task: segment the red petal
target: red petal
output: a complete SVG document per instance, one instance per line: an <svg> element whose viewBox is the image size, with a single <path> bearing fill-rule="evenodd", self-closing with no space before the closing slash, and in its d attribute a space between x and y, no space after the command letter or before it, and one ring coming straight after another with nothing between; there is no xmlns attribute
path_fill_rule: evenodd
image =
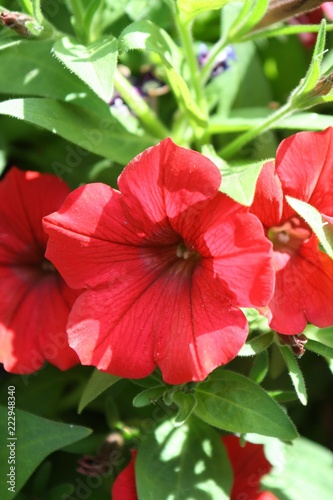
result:
<svg viewBox="0 0 333 500"><path fill-rule="evenodd" d="M333 215L332 193L333 189L332 163L333 159L333 128L329 127L325 131L319 132L300 132L282 141L278 149L276 159L276 171L282 183L284 194L288 195L307 202L316 207L319 211L328 215Z"/></svg>
<svg viewBox="0 0 333 500"><path fill-rule="evenodd" d="M23 281L22 275L17 275L14 269L0 267L0 276L2 285L0 293L0 359L6 370L15 373L31 373L43 366L45 359L61 369L67 369L78 362L78 358L75 352L69 347L65 330L71 303L74 301L70 290L65 286L60 277L55 274L42 278L38 274L33 284L32 278L28 281ZM32 272L28 270L31 277Z"/></svg>
<svg viewBox="0 0 333 500"><path fill-rule="evenodd" d="M273 298L269 305L273 317L270 326L281 334L298 334L302 332L308 321L320 327L326 327L333 324L333 261L325 254L318 249L318 241L314 234L311 239L300 247L298 253L290 259L287 254L283 254L285 261L276 275L276 286ZM274 261L279 257L279 253L274 251Z"/></svg>
<svg viewBox="0 0 333 500"><path fill-rule="evenodd" d="M180 147L174 144L171 139L165 139L156 146L146 150L131 161L120 176L118 183L120 189L124 196L129 210L136 218L153 222L157 225L167 217L172 219L177 217L190 206L210 199L215 196L221 183L221 175L218 169L209 159L197 152Z"/></svg>
<svg viewBox="0 0 333 500"><path fill-rule="evenodd" d="M238 204L222 193L221 192L201 210L184 220L182 230L186 241L193 241L198 252L205 257L203 261L205 268L210 269L213 279L220 280L224 285L225 291L229 290L233 305L248 307L262 306L267 304L272 296L274 285L274 273L271 261L272 253L272 246L270 241L265 237L262 225L256 216L248 213L248 209Z"/></svg>
<svg viewBox="0 0 333 500"><path fill-rule="evenodd" d="M273 161L270 161L265 164L261 171L257 181L254 200L251 206L251 212L257 216L266 227L274 226L279 224L281 219L283 207L283 194L280 180L275 171L275 165Z"/></svg>
<svg viewBox="0 0 333 500"><path fill-rule="evenodd" d="M327 17L331 20L333 20L333 3L331 2L325 2L325 3L321 5L321 7Z"/></svg>
<svg viewBox="0 0 333 500"><path fill-rule="evenodd" d="M50 174L40 174L36 172L24 172L13 167L0 183L0 225L1 229L0 242L0 264L17 263L24 262L25 264L37 262L43 257L47 239L42 227L41 221L44 216L58 209L69 191L68 185Z"/></svg>
<svg viewBox="0 0 333 500"><path fill-rule="evenodd" d="M102 184L89 184L74 191L68 196L59 211L45 218L43 222L45 230L49 235L49 242L47 248L46 256L54 263L70 286L74 288L93 287L111 280L124 279L132 273L132 266L136 264L135 260L138 256L138 248L157 244L161 245L165 244L169 245L179 240L179 236L175 234L167 223L161 232L161 225L155 225L146 220L135 219L129 214L120 194L112 188ZM147 236L145 229L152 235L152 241Z"/></svg>
<svg viewBox="0 0 333 500"><path fill-rule="evenodd" d="M135 461L137 452L132 450L132 456L131 460L128 465L124 468L116 478L112 486L111 500L138 500L136 488L135 471Z"/></svg>
<svg viewBox="0 0 333 500"><path fill-rule="evenodd" d="M247 334L247 322L240 311L230 306L229 298L223 286L202 266L195 271L192 278L182 269L183 263L179 258L179 270L174 266L158 267L147 269L142 261L133 266L133 276L128 280L114 283L107 289L88 291L81 295L74 306L69 321L69 338L70 344L78 354L83 364L92 364L103 370L129 378L138 378L146 376L152 372L156 365L160 366L165 381L172 384L184 383L193 380L202 380L216 367L235 357L245 341Z"/></svg>
<svg viewBox="0 0 333 500"><path fill-rule="evenodd" d="M231 493L231 500L236 500L241 498L245 498L249 500L256 500L266 498L261 496L265 493L259 491L261 478L273 468L266 458L263 451L263 446L246 442L244 447L241 446L238 438L234 436L224 436L222 440L226 447L234 474L234 481ZM272 500L276 498L273 494Z"/></svg>

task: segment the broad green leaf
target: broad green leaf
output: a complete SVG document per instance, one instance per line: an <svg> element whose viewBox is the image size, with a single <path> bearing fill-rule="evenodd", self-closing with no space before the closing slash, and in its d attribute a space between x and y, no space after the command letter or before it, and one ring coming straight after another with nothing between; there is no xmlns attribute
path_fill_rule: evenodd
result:
<svg viewBox="0 0 333 500"><path fill-rule="evenodd" d="M51 53L53 42L47 41L33 41L21 40L13 47L7 47L6 50L0 50L0 93L4 94L17 95L21 97L28 96L50 97L68 102L79 104L88 108L103 116L109 116L109 107L96 96L94 92L75 75L66 70L62 65ZM10 87L9 84L9 74L10 76Z"/></svg>
<svg viewBox="0 0 333 500"><path fill-rule="evenodd" d="M177 404L178 408L178 412L175 418L174 422L175 426L183 425L186 420L191 416L196 405L196 396L192 393L185 393L181 391L178 391L173 394L173 401Z"/></svg>
<svg viewBox="0 0 333 500"><path fill-rule="evenodd" d="M163 499L174 500L184 500L211 499L226 500L230 498L229 494L232 482L232 475L227 455L220 436L212 429L195 419L191 420L180 427L175 428L170 421L162 423L155 431L154 435L147 435L140 445L136 461L136 477L138 496L141 500Z"/></svg>
<svg viewBox="0 0 333 500"><path fill-rule="evenodd" d="M240 356L253 356L262 352L268 348L272 342L274 335L272 331L261 334L246 342L238 354Z"/></svg>
<svg viewBox="0 0 333 500"><path fill-rule="evenodd" d="M102 372L96 369L92 374L82 394L78 407L78 413L81 413L84 408L106 390L113 385L118 382L122 378L106 373Z"/></svg>
<svg viewBox="0 0 333 500"><path fill-rule="evenodd" d="M326 448L318 444L304 438L298 438L290 445L284 445L284 461L274 468L270 474L264 477L262 484L262 490L267 488L275 494L277 498L285 500L312 500L316 499L325 500L329 500L332 498L333 484L332 463L333 465L333 453ZM311 474L306 472L311 470Z"/></svg>
<svg viewBox="0 0 333 500"><path fill-rule="evenodd" d="M111 117L101 119L98 115L76 105L57 101L50 99L43 99L28 98L24 99L14 99L0 103L0 114L14 117L46 129L62 137L84 149L93 153L107 157L121 164L126 164L137 154L154 144L155 140L148 136L131 135Z"/></svg>
<svg viewBox="0 0 333 500"><path fill-rule="evenodd" d="M226 194L238 202L246 206L251 206L254 197L255 189L258 177L263 166L263 162L259 162L251 165L247 165L246 167L230 168L229 172L222 175L222 183L220 189L220 191Z"/></svg>
<svg viewBox="0 0 333 500"><path fill-rule="evenodd" d="M281 407L259 386L244 376L227 370L220 370L210 375L208 380L198 384L195 391L197 398L197 405L193 413L209 424L224 430L237 433L243 433L250 432L275 437L287 441L297 438L297 432L293 424Z"/></svg>
<svg viewBox="0 0 333 500"><path fill-rule="evenodd" d="M185 22L189 21L198 15L206 11L212 10L216 10L221 8L227 4L236 0L177 0L177 5L179 10L183 15Z"/></svg>
<svg viewBox="0 0 333 500"><path fill-rule="evenodd" d="M166 386L162 385L164 386L158 386L150 388L147 389L141 392L134 398L133 402L133 406L136 407L142 407L150 405L153 402L158 399L163 395L166 390Z"/></svg>
<svg viewBox="0 0 333 500"><path fill-rule="evenodd" d="M268 372L269 366L269 359L267 351L263 351L258 355L255 358L249 374L249 378L254 382L258 383L259 384L263 381L266 376Z"/></svg>
<svg viewBox="0 0 333 500"><path fill-rule="evenodd" d="M0 424L3 441L0 451L0 462L2 464L2 473L0 479L0 488L2 493L1 500L11 500L14 496L12 492L8 491L7 478L6 474L10 473L10 465L7 460L10 456L10 449L15 454L16 492L20 490L32 473L45 458L53 452L88 436L92 431L85 427L77 426L51 421L29 413L16 409L15 411L16 423L15 438L8 436L7 423L7 408L0 407Z"/></svg>
<svg viewBox="0 0 333 500"><path fill-rule="evenodd" d="M159 54L167 75L169 83L176 97L178 102L190 119L200 126L206 126L206 118L193 99L186 83L181 74L181 68L184 61L179 49L167 32L150 21L138 21L125 28L119 39L119 52L137 49L152 51Z"/></svg>
<svg viewBox="0 0 333 500"><path fill-rule="evenodd" d="M320 213L317 209L305 202L297 199L290 196L286 196L287 202L305 221L311 228L314 232L318 238L324 250L329 257L333 260L333 226Z"/></svg>
<svg viewBox="0 0 333 500"><path fill-rule="evenodd" d="M54 54L68 69L76 74L81 79L102 99L109 104L113 94L113 75L116 67L117 59L117 40L111 36L107 36L87 46L79 44L73 38L65 37L57 41L54 46Z"/></svg>
<svg viewBox="0 0 333 500"><path fill-rule="evenodd" d="M278 345L280 351L285 361L289 374L297 395L300 401L303 405L307 405L307 393L304 378L293 353L290 347L286 345Z"/></svg>

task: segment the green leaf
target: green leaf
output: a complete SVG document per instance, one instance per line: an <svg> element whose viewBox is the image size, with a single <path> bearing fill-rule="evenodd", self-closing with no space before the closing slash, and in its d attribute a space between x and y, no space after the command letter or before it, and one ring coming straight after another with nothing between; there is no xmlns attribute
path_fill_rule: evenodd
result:
<svg viewBox="0 0 333 500"><path fill-rule="evenodd" d="M82 394L78 407L78 413L80 414L84 408L106 390L122 379L121 378L107 373L102 372L96 369L92 374Z"/></svg>
<svg viewBox="0 0 333 500"><path fill-rule="evenodd" d="M244 35L248 33L251 29L255 27L267 11L269 0L245 0L243 8L240 13L239 17L237 18L235 23L232 27L229 34L229 40L232 41L236 40L240 38Z"/></svg>
<svg viewBox="0 0 333 500"><path fill-rule="evenodd" d="M0 478L0 488L2 493L1 500L11 500L14 496L12 492L8 490L7 476L10 472L10 466L15 467L16 481L15 493L19 491L37 467L48 455L57 450L82 439L89 435L92 431L86 427L76 426L48 420L21 410L15 409L16 424L15 439L8 436L7 423L7 408L0 407L0 425L3 441L0 451L0 462L3 468L3 472ZM8 459L15 456L15 464L9 464Z"/></svg>
<svg viewBox="0 0 333 500"><path fill-rule="evenodd" d="M113 75L116 67L117 59L117 40L109 35L87 46L78 44L73 38L65 37L57 41L54 46L54 54L68 69L76 74L81 79L102 99L109 104L113 94Z"/></svg>
<svg viewBox="0 0 333 500"><path fill-rule="evenodd" d="M177 5L179 10L183 15L185 22L189 21L198 15L206 11L213 10L221 9L225 5L236 0L177 0Z"/></svg>
<svg viewBox="0 0 333 500"><path fill-rule="evenodd" d="M333 348L333 327L321 328L319 328L311 324L308 324L303 333L307 338L321 343L329 347Z"/></svg>
<svg viewBox="0 0 333 500"><path fill-rule="evenodd" d="M324 250L331 259L333 259L333 229L332 225L317 210L317 209L305 202L289 196L286 196L287 201L290 206L301 216L314 232L318 238Z"/></svg>
<svg viewBox="0 0 333 500"><path fill-rule="evenodd" d="M76 103L86 107L102 116L109 116L109 107L97 97L95 93L82 81L75 75L65 70L61 63L57 59L50 54L53 46L53 42L47 41L33 41L21 40L14 46L7 46L5 50L0 50L0 93L6 95L10 93L9 95L50 97L72 103ZM11 84L8 86L9 76Z"/></svg>
<svg viewBox="0 0 333 500"><path fill-rule="evenodd" d="M252 339L247 341L238 354L240 356L253 356L262 352L268 348L272 342L274 335L272 331L270 331L257 336Z"/></svg>
<svg viewBox="0 0 333 500"><path fill-rule="evenodd" d="M295 392L293 391L287 391L277 390L275 391L268 391L268 394L273 398L279 403L285 403L298 400L298 398Z"/></svg>
<svg viewBox="0 0 333 500"><path fill-rule="evenodd" d="M332 497L333 485L332 462L333 464L333 453L326 448L310 441L304 438L298 438L290 445L284 445L284 461L280 463L278 467L275 467L271 473L263 478L262 485L262 489L266 490L267 488L275 494L277 498L285 500L313 500L315 499L328 500ZM308 474L306 471L312 471Z"/></svg>
<svg viewBox="0 0 333 500"><path fill-rule="evenodd" d="M241 167L230 167L228 172L223 171L221 188L220 191L226 194L238 202L246 206L250 206L252 204L254 196L256 184L261 170L263 166L263 162L259 162Z"/></svg>
<svg viewBox="0 0 333 500"><path fill-rule="evenodd" d="M288 441L297 438L297 432L293 424L281 407L258 385L242 375L225 370L220 370L210 375L207 381L201 383L196 386L197 405L193 413L209 424L230 432L241 433L251 432L274 437Z"/></svg>
<svg viewBox="0 0 333 500"><path fill-rule="evenodd" d="M228 458L220 437L214 430L194 419L180 427L175 428L169 421L163 423L156 429L154 435L148 435L139 447L136 463L136 477L138 496L141 500L163 499L176 500L184 500L211 499L226 500L230 498L229 494L232 482L232 474Z"/></svg>
<svg viewBox="0 0 333 500"><path fill-rule="evenodd" d="M173 393L173 401L175 402L179 409L174 422L176 426L183 425L186 420L190 417L197 403L195 395L191 393L186 394L186 393L180 391Z"/></svg>
<svg viewBox="0 0 333 500"><path fill-rule="evenodd" d="M258 383L259 384L263 381L266 376L268 372L269 366L269 359L267 351L263 351L258 355L255 358L249 374L249 378L254 382Z"/></svg>
<svg viewBox="0 0 333 500"><path fill-rule="evenodd" d="M184 61L179 49L167 32L150 21L138 21L128 26L122 33L119 39L119 52L137 49L152 51L158 53L165 69L169 83L177 99L184 112L190 119L203 128L206 124L206 119L202 112L193 99L186 83L181 74L181 69Z"/></svg>
<svg viewBox="0 0 333 500"><path fill-rule="evenodd" d="M316 341L308 339L306 346L305 344L307 350L309 350L326 358L333 359L333 348Z"/></svg>
<svg viewBox="0 0 333 500"><path fill-rule="evenodd" d="M166 390L166 386L162 385L164 386L158 386L150 388L147 389L141 392L134 398L133 402L133 406L136 407L142 407L150 405L153 402L158 399L163 395Z"/></svg>
<svg viewBox="0 0 333 500"><path fill-rule="evenodd" d="M14 117L46 129L72 142L82 148L93 153L107 157L121 164L126 164L137 154L154 144L155 140L149 137L130 134L110 116L106 119L85 109L73 104L59 102L51 99L43 99L27 98L25 99L14 99L0 103L0 114Z"/></svg>
<svg viewBox="0 0 333 500"><path fill-rule="evenodd" d="M304 378L293 353L290 347L286 345L280 345L278 346L286 364L291 379L297 395L300 401L303 405L307 405L307 393Z"/></svg>

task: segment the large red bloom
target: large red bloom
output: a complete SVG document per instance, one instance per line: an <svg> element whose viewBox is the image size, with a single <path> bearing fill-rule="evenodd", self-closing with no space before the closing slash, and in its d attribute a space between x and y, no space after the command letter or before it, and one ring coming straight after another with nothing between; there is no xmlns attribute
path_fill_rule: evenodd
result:
<svg viewBox="0 0 333 500"><path fill-rule="evenodd" d="M30 373L40 368L46 360L62 369L67 369L78 362L77 354L68 346L65 328L70 308L77 295L69 289L51 263L44 258L47 238L42 226L42 217L59 208L69 191L67 185L52 175L29 172L23 172L13 168L0 183L0 278L1 282L0 295L0 359L6 370L15 373Z"/></svg>
<svg viewBox="0 0 333 500"><path fill-rule="evenodd" d="M271 471L272 466L265 457L262 445L254 444L246 442L245 446L241 446L238 438L234 436L224 436L222 440L226 448L233 472L233 484L230 496L230 500L278 500L277 497L268 491L260 491L260 483L263 476ZM111 495L111 500L138 500L136 487L135 470L136 451L132 451L132 458L128 465L124 468L113 483Z"/></svg>
<svg viewBox="0 0 333 500"><path fill-rule="evenodd" d="M268 162L263 168L258 180L252 211L260 218L273 245L273 261L276 272L276 283L274 296L269 304L271 319L270 326L281 334L297 334L302 332L308 321L320 327L326 327L333 324L333 261L319 249L318 239L307 224L292 210L286 201L285 194L310 204L325 216L333 217L333 127L321 132L302 132L292 136L282 142L278 149L275 162Z"/></svg>
<svg viewBox="0 0 333 500"><path fill-rule="evenodd" d="M102 184L90 184L77 189L69 195L60 210L44 219L44 226L50 237L46 256L54 263L71 287L88 289L77 299L69 319L69 343L76 350L82 363L94 365L100 369L123 377L140 378L149 375L158 364L166 382L174 384L203 379L216 367L233 359L244 343L248 332L247 321L238 306L266 305L272 294L274 275L271 266L271 246L265 237L259 220L245 208L218 191L222 178L215 165L201 154L176 146L169 138L135 158L124 170L119 179L120 192Z"/></svg>

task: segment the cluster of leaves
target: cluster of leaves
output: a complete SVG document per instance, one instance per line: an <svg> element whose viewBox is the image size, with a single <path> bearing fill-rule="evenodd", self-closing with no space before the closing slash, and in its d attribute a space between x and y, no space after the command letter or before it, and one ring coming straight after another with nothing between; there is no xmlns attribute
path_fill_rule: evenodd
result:
<svg viewBox="0 0 333 500"><path fill-rule="evenodd" d="M0 139L0 170L10 163L57 174L74 187L87 182L102 180L113 186L122 169L134 156L168 135L178 144L198 149L218 164L224 176L223 191L244 205L250 205L263 159L272 156L285 130L321 130L332 123L332 117L326 114L333 94L328 86L333 54L325 54L326 26L303 27L303 31L320 30L312 57L306 54L295 38L273 38L299 32L296 26L281 26L259 30L254 29L267 10L268 0L248 0L241 2L190 0L123 0L115 3L110 0L46 0L41 6L38 0L21 0L21 9L34 19L24 23L29 35L23 37L4 29L0 37L0 107L2 135ZM330 454L320 446L298 438L293 449L284 443L297 438L297 430L281 404L297 399L305 406L307 397L304 379L290 346L283 345L255 311L248 310L251 334L238 359L225 369L218 369L202 383L168 387L157 373L136 383L80 367L61 373L49 366L34 376L3 378L16 387L18 407L17 490L24 489L16 497L22 500L33 497L53 499L78 498L82 490L92 499L109 498L111 481L129 457L127 449L140 443L137 466L139 498L182 498L185 490L191 499L204 490L212 498L228 498L231 473L220 474L222 469L227 470L226 456L218 441L218 431L238 433L265 444L266 452L279 467L266 481L266 486L292 500L299 498L328 498L333 487L330 472ZM126 444L101 483L75 472L78 455L96 454L107 434L116 429L122 432ZM140 77L140 68L148 65L171 91L164 96L146 101L119 69L119 63L131 70L133 77ZM306 203L290 198L289 203L307 222L317 235L325 252L333 258L332 235L326 231L320 214ZM327 360L333 360L332 328L325 331L310 326L306 332L307 349L323 356L321 368L328 377ZM230 70L211 78L217 54L231 44L235 45L236 61ZM313 461L318 465L315 485L296 480ZM208 59L200 74L196 59L199 41L210 46ZM130 111L124 114L110 104L116 91ZM12 498L3 475L1 485L4 499ZM269 107L274 100L284 104L273 112ZM206 475L193 473L203 463L207 471ZM319 113L306 110L318 104L324 104ZM292 386L281 375L286 366ZM309 372L317 361L310 353ZM223 161L237 156L237 166ZM3 445L1 460L6 463L6 449ZM1 422L5 423L5 409L1 408ZM289 52L292 56L292 73L290 67ZM59 418L72 424L58 423ZM296 411L295 420L302 425Z"/></svg>

